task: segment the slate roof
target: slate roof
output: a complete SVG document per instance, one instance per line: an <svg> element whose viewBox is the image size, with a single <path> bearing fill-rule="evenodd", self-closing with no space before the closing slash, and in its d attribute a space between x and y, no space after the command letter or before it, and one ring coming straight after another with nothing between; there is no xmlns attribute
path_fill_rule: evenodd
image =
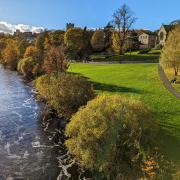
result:
<svg viewBox="0 0 180 180"><path fill-rule="evenodd" d="M163 25L163 26L165 29L167 33L172 30L173 26L174 25Z"/></svg>
<svg viewBox="0 0 180 180"><path fill-rule="evenodd" d="M156 33L148 30L142 30L140 34L139 35L143 34L144 33L150 35L158 35Z"/></svg>

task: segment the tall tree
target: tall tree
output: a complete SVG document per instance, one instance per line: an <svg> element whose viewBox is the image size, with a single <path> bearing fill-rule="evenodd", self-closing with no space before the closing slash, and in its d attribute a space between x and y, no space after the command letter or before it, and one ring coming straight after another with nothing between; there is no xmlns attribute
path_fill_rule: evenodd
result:
<svg viewBox="0 0 180 180"><path fill-rule="evenodd" d="M58 72L64 72L68 69L69 65L68 61L67 61L63 50L62 47L52 47L48 49L46 56L44 60L44 66L43 64L44 69L48 74Z"/></svg>
<svg viewBox="0 0 180 180"><path fill-rule="evenodd" d="M128 35L129 31L136 20L136 18L134 17L132 12L129 7L125 4L123 6L117 10L113 15L113 21L115 29L114 31L113 38L113 45L114 49L118 51L119 54L123 54L125 50L125 45L127 41L128 37Z"/></svg>
<svg viewBox="0 0 180 180"><path fill-rule="evenodd" d="M38 59L40 63L42 61L44 57L45 45L45 40L48 35L48 32L46 31L41 33L40 33L37 38L36 41L36 47L38 51Z"/></svg>
<svg viewBox="0 0 180 180"><path fill-rule="evenodd" d="M38 50L37 49L34 45L31 45L27 47L24 54L24 58L31 57L34 59L37 59L38 54Z"/></svg>
<svg viewBox="0 0 180 180"><path fill-rule="evenodd" d="M68 51L68 54L72 55L73 53L74 57L72 58L78 59L76 58L82 59L87 54L90 49L90 43L91 35L92 33L85 28L84 29L78 28L71 28L67 30L64 36L64 42L66 47Z"/></svg>
<svg viewBox="0 0 180 180"><path fill-rule="evenodd" d="M15 40L11 39L10 38L7 42L6 48L3 50L2 55L4 65L6 65L13 70L16 70L17 66L17 63L19 59L19 51L18 44Z"/></svg>
<svg viewBox="0 0 180 180"><path fill-rule="evenodd" d="M178 25L169 33L168 38L162 52L160 60L161 65L165 68L172 68L174 70L174 74L176 77L179 73L180 69L180 25Z"/></svg>
<svg viewBox="0 0 180 180"><path fill-rule="evenodd" d="M52 46L56 47L63 46L64 40L64 33L66 33L62 30L55 30L57 31L50 32L46 38L45 41L45 48L47 49Z"/></svg>
<svg viewBox="0 0 180 180"><path fill-rule="evenodd" d="M26 38L22 37L21 38L17 38L18 45L20 56L20 58L23 58L26 48L29 46L29 43Z"/></svg>
<svg viewBox="0 0 180 180"><path fill-rule="evenodd" d="M93 35L91 39L91 45L94 51L103 51L105 47L105 32L102 30L96 30Z"/></svg>

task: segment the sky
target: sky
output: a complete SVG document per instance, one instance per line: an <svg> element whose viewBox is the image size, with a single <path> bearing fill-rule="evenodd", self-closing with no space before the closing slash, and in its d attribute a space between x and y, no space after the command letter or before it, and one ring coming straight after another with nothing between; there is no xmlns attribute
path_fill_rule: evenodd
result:
<svg viewBox="0 0 180 180"><path fill-rule="evenodd" d="M43 28L50 29L64 29L67 22L71 22L80 27L97 28L104 27L108 22L112 20L112 13L120 7L125 3L129 6L134 13L134 15L137 19L136 23L135 23L133 28L141 28L145 29L154 30L159 29L162 23L167 24L176 19L180 19L180 0L0 0L0 31L13 31L17 29L24 31L30 30L31 31L39 31Z"/></svg>

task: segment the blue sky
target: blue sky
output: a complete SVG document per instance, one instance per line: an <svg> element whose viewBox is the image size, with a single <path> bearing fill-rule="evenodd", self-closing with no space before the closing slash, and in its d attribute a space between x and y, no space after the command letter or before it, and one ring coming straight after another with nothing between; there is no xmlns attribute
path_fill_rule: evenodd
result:
<svg viewBox="0 0 180 180"><path fill-rule="evenodd" d="M133 28L144 28L154 30L159 28L162 23L168 23L176 19L180 19L180 0L0 0L0 21L6 22L12 24L27 24L31 26L41 26L50 29L61 29L65 28L66 22L72 22L79 26L83 27L86 26L90 28L94 28L103 27L112 19L112 15L114 11L124 3L125 3L131 8L135 15L138 19Z"/></svg>

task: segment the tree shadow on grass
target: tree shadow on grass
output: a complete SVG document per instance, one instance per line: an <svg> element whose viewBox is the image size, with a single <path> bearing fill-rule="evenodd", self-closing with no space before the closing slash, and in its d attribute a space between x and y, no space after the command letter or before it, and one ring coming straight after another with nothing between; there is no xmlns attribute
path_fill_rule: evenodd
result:
<svg viewBox="0 0 180 180"><path fill-rule="evenodd" d="M163 112L163 111L158 113L157 116L162 120L158 121L158 122L160 129L159 134L159 138L157 138L157 141L160 143L161 149L171 160L175 161L179 161L180 164L180 152L179 154L180 146L180 128L177 121L177 124L175 121L175 123L171 121L170 116L175 115L180 115L180 112L176 110L172 111L174 112Z"/></svg>
<svg viewBox="0 0 180 180"><path fill-rule="evenodd" d="M80 76L84 78L88 81L92 83L95 90L102 91L104 91L114 93L130 93L141 94L145 93L145 91L140 89L134 88L125 87L116 85L103 83L97 82L92 81L92 80L87 77L82 76L82 74L78 73L70 73L72 74Z"/></svg>
<svg viewBox="0 0 180 180"><path fill-rule="evenodd" d="M161 148L161 149L165 155L166 155L172 160L176 162L180 165L179 162L180 164L180 155L179 151L180 147L180 138L178 138L178 137L174 131L180 131L174 127L174 128L172 127L170 131L170 128L167 124L167 127L164 123L164 127L161 123L161 129L159 133L159 138L157 140L159 139L159 141L158 141Z"/></svg>
<svg viewBox="0 0 180 180"><path fill-rule="evenodd" d="M120 93L130 93L141 94L145 92L139 89L126 87L124 87L115 85L102 83L90 81L93 85L95 90L110 92L115 93L115 92Z"/></svg>

